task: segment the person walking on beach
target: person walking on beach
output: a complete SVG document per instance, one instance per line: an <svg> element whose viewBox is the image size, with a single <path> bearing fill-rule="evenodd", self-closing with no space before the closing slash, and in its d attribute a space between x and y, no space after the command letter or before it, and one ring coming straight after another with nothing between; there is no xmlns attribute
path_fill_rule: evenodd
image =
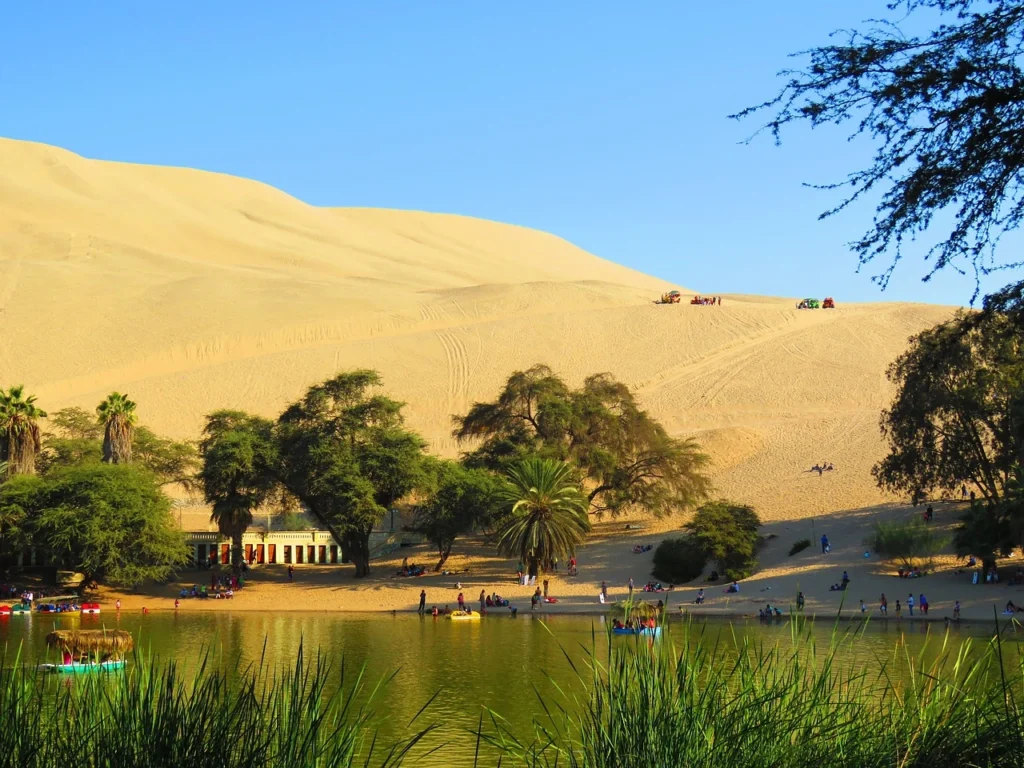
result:
<svg viewBox="0 0 1024 768"><path fill-rule="evenodd" d="M829 541L827 535L823 534L821 538L821 542L822 552L824 554L828 553L830 548Z"/></svg>
<svg viewBox="0 0 1024 768"><path fill-rule="evenodd" d="M291 564L288 567L288 575L289 581L293 581L294 568Z"/></svg>
<svg viewBox="0 0 1024 768"><path fill-rule="evenodd" d="M887 615L887 600L883 592L880 598L880 605L879 603L880 610L881 615Z"/></svg>
<svg viewBox="0 0 1024 768"><path fill-rule="evenodd" d="M927 615L929 606L928 602L924 594L922 592L919 597L919 603L920 611L922 615Z"/></svg>
<svg viewBox="0 0 1024 768"><path fill-rule="evenodd" d="M422 589L419 598L419 602L418 613L422 614L425 613L426 591Z"/></svg>
<svg viewBox="0 0 1024 768"><path fill-rule="evenodd" d="M899 621L901 614L901 604L899 600L896 601L895 610L896 617Z"/></svg>
<svg viewBox="0 0 1024 768"><path fill-rule="evenodd" d="M629 598L632 599L634 588L634 581L631 576L628 581L628 590Z"/></svg>
<svg viewBox="0 0 1024 768"><path fill-rule="evenodd" d="M913 616L914 598L912 593L908 595L907 602L908 611L910 616Z"/></svg>
<svg viewBox="0 0 1024 768"><path fill-rule="evenodd" d="M482 588L479 596L480 610L481 614L485 612L485 608L486 594L484 589Z"/></svg>
<svg viewBox="0 0 1024 768"><path fill-rule="evenodd" d="M961 609L959 599L955 603L953 614L953 620L958 624L960 620L960 613Z"/></svg>

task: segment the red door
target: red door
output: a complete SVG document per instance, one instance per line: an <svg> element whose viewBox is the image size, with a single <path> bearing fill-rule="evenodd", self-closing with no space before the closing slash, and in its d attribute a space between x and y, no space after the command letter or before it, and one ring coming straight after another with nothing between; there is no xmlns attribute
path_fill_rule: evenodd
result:
<svg viewBox="0 0 1024 768"><path fill-rule="evenodd" d="M265 564L265 549L263 544L259 544L256 548L257 552L257 556L256 560L258 564Z"/></svg>
<svg viewBox="0 0 1024 768"><path fill-rule="evenodd" d="M225 564L230 563L230 544L221 544L221 562Z"/></svg>
<svg viewBox="0 0 1024 768"><path fill-rule="evenodd" d="M303 564L303 557L304 551L302 545L295 546L295 550L296 564Z"/></svg>
<svg viewBox="0 0 1024 768"><path fill-rule="evenodd" d="M276 564L276 544L270 544L266 546L268 550L267 557L269 564Z"/></svg>

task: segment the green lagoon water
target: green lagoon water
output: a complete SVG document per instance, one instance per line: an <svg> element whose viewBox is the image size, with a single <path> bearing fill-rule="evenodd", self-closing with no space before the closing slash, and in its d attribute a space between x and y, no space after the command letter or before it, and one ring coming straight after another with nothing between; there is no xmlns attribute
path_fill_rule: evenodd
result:
<svg viewBox="0 0 1024 768"><path fill-rule="evenodd" d="M530 740L534 720L543 716L536 693L565 702L564 696L585 695L585 688L575 676L565 656L582 661L587 647L605 648L608 642L602 617L556 616L485 617L481 622L455 622L410 614L331 614L295 613L274 615L227 611L194 613L106 614L99 616L46 616L14 617L0 621L0 640L6 645L8 665L20 648L20 663L33 664L55 658L45 647L44 636L54 628L118 628L130 630L144 653L193 669L210 650L215 663L239 670L262 659L273 666L294 666L301 643L308 657L319 651L337 668L343 664L352 676L365 665L367 678L375 681L398 671L372 706L384 741L409 733L408 723L434 694L441 691L418 725L439 724L434 743L445 742L443 749L426 760L427 765L471 765L475 730L482 712L489 708L501 714L519 737ZM926 655L939 654L944 630L941 624L916 624L874 621L860 637L844 646L843 664L874 671L897 651L915 654L927 645ZM755 621L736 623L710 622L689 628L734 648L734 634L769 644L790 645L792 629L787 621L765 624ZM973 636L980 649L992 634L992 623L963 626L950 631L955 644ZM820 622L811 629L821 646L827 646L834 625ZM682 622L673 622L666 640L678 643L685 628ZM636 643L635 637L614 637L611 643ZM1017 656L1016 635L1009 634L1013 658ZM853 631L854 625L843 622L838 631Z"/></svg>

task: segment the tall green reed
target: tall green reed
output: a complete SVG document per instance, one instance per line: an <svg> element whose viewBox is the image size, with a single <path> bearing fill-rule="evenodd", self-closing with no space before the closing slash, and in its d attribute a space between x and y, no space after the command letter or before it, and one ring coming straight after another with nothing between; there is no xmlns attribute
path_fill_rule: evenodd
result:
<svg viewBox="0 0 1024 768"><path fill-rule="evenodd" d="M491 712L486 730L482 719L477 735L508 762L533 766L566 766L570 768L616 768L676 766L820 766L824 768L874 766L1024 766L1024 725L1020 709L1024 678L1020 654L1008 659L1005 639L997 635L983 649L974 649L970 640L954 644L948 633L930 642L914 657L898 642L891 657L879 658L871 669L844 663L844 655L860 640L864 628L842 631L837 623L826 643L817 643L808 623L794 619L788 646L737 635L730 628L682 625L655 641L639 638L628 644L598 643L596 634L579 663L563 648L583 695L556 686L556 696L538 696L541 713L531 739L519 737L498 713Z"/></svg>
<svg viewBox="0 0 1024 768"><path fill-rule="evenodd" d="M272 669L262 660L240 672L213 663L208 655L191 676L184 675L175 662L157 663L137 653L124 673L97 673L56 679L8 661L0 672L0 767L26 768L131 766L141 768L344 768L357 765L393 768L400 765L435 727L429 724L393 744L381 745L376 738L374 707L391 678L370 685L361 671L348 678L343 660L338 670L319 654L307 661L301 648L293 669ZM423 713L422 709L408 726L412 730Z"/></svg>

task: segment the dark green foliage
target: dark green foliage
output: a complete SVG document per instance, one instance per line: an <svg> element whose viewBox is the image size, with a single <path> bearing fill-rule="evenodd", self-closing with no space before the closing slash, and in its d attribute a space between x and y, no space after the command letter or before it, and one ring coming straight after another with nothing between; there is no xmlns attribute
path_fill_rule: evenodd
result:
<svg viewBox="0 0 1024 768"><path fill-rule="evenodd" d="M429 458L425 461L426 489L426 499L417 506L413 523L409 530L423 535L438 551L439 560L434 570L439 572L450 555L453 546L457 538L492 520L498 511L500 483L494 475L484 470L466 468L457 462Z"/></svg>
<svg viewBox="0 0 1024 768"><path fill-rule="evenodd" d="M369 535L377 523L397 501L423 483L423 450L426 444L419 436L403 428L402 403L370 391L382 382L375 371L358 370L338 375L309 389L303 399L293 404L280 416L277 426L281 478L285 486L340 543L347 558L353 562L357 578L368 575L370 567Z"/></svg>
<svg viewBox="0 0 1024 768"><path fill-rule="evenodd" d="M727 580L738 580L749 576L757 565L755 556L759 543L757 531L761 524L757 515L751 507L723 500L719 500L702 505L696 512L693 519L685 526L695 541L703 550L708 558L716 561L719 570Z"/></svg>
<svg viewBox="0 0 1024 768"><path fill-rule="evenodd" d="M691 536L663 540L654 551L652 575L661 581L670 584L684 583L699 577L704 570L708 557L700 543Z"/></svg>
<svg viewBox="0 0 1024 768"><path fill-rule="evenodd" d="M221 410L208 415L199 449L203 462L198 479L204 490L205 500L212 505L211 520L216 523L221 534L232 537L232 565L237 574L241 569L243 556L243 534L252 522L254 511L267 502L277 483L277 449L271 421L238 411Z"/></svg>
<svg viewBox="0 0 1024 768"><path fill-rule="evenodd" d="M812 126L849 123L852 134L868 136L876 148L872 162L829 189L847 189L845 201L823 215L836 213L864 196L879 200L871 228L851 245L863 265L884 254L892 260L877 280L884 286L907 245L935 223L942 232L926 252L931 268L926 278L946 267L977 275L1021 265L1017 256L997 261L994 252L1004 234L1018 228L1024 216L1024 145L1019 128L1024 122L1024 74L1020 52L1024 37L1024 5L1018 0L905 0L888 6L899 14L894 22L873 21L866 30L840 32L835 42L800 54L808 61L797 70L784 72L788 82L777 98L739 113L740 117L766 108L775 113L765 127L778 139L783 126L804 121ZM1009 289L1019 303L1020 282ZM919 33L923 22L932 31Z"/></svg>
<svg viewBox="0 0 1024 768"><path fill-rule="evenodd" d="M102 582L131 588L148 580L165 580L178 566L190 561L188 548L170 513L170 503L150 471L134 465L94 464L55 470L30 484L14 486L18 505L25 514L24 525L33 544L42 548L61 567L85 573L87 583ZM2 507L11 501L6 483L0 493Z"/></svg>
<svg viewBox="0 0 1024 768"><path fill-rule="evenodd" d="M812 545L810 539L802 539L795 542L794 543L789 551L788 556L791 557L808 548Z"/></svg>
<svg viewBox="0 0 1024 768"><path fill-rule="evenodd" d="M958 494L964 484L984 500L998 502L1024 447L1024 338L1004 316L959 316L913 337L910 347L890 366L888 377L898 388L896 397L881 418L882 431L889 444L889 454L872 470L881 488L922 498L935 491Z"/></svg>
<svg viewBox="0 0 1024 768"><path fill-rule="evenodd" d="M708 460L694 441L672 438L659 423L639 407L629 388L605 373L589 377L580 389L572 390L546 366L540 365L512 374L494 402L474 404L465 417L455 417L455 436L461 441L482 441L478 447L464 457L467 466L503 471L509 466L530 456L568 462L573 467L587 495L592 512L616 514L632 508L660 516L688 509L705 498L711 484L704 473Z"/></svg>
<svg viewBox="0 0 1024 768"><path fill-rule="evenodd" d="M948 538L941 536L934 527L915 517L910 520L902 522L880 522L875 524L872 535L865 543L879 554L888 559L897 561L905 566L910 567L919 564L930 566L934 557L948 544Z"/></svg>

